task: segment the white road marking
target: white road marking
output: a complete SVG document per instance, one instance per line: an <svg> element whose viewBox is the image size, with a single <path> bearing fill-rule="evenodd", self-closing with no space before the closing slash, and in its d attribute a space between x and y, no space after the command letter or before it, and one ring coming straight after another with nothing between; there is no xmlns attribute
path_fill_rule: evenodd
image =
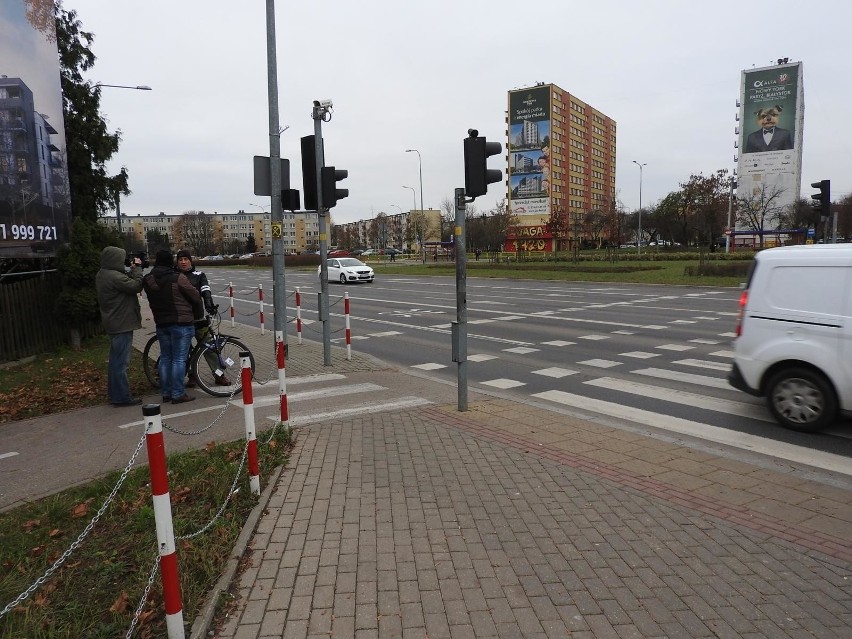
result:
<svg viewBox="0 0 852 639"><path fill-rule="evenodd" d="M514 380L506 379L504 378L495 379L493 380L479 382L484 385L491 386L502 389L506 389L518 387L526 385L525 383Z"/></svg>
<svg viewBox="0 0 852 639"><path fill-rule="evenodd" d="M603 377L583 382L584 384L683 405L773 423L775 422L764 406L760 405L714 398L695 393L608 377Z"/></svg>
<svg viewBox="0 0 852 639"><path fill-rule="evenodd" d="M716 345L720 343L720 340L715 340L699 338L697 339L687 340L691 343L711 345Z"/></svg>
<svg viewBox="0 0 852 639"><path fill-rule="evenodd" d="M678 360L671 362L674 364L720 371L729 371L731 367L730 363L693 359L685 359L683 360Z"/></svg>
<svg viewBox="0 0 852 639"><path fill-rule="evenodd" d="M371 333L368 335L371 337L386 337L398 335L402 335L403 333L399 331L385 331L387 332Z"/></svg>
<svg viewBox="0 0 852 639"><path fill-rule="evenodd" d="M532 396L582 410L586 410L626 421L698 438L704 440L756 452L778 458L846 475L852 475L852 466L847 458L835 454L818 451L709 425L623 405L594 399L560 391L550 390Z"/></svg>
<svg viewBox="0 0 852 639"><path fill-rule="evenodd" d="M4 453L0 454L0 459L3 459L13 457L19 455L19 453L17 452L10 452L8 453Z"/></svg>
<svg viewBox="0 0 852 639"><path fill-rule="evenodd" d="M594 334L591 335L581 336L577 338L592 341L596 341L609 339L609 336Z"/></svg>
<svg viewBox="0 0 852 639"><path fill-rule="evenodd" d="M730 358L735 358L735 351L727 350L722 351L716 351L709 354L711 356Z"/></svg>
<svg viewBox="0 0 852 639"><path fill-rule="evenodd" d="M540 351L540 349L524 347L515 347L513 348L503 349L504 352L507 352L519 354L527 354Z"/></svg>
<svg viewBox="0 0 852 639"><path fill-rule="evenodd" d="M609 368L620 365L623 363L614 361L601 359L590 359L592 360L580 361L576 363L579 364L601 368Z"/></svg>
<svg viewBox="0 0 852 639"><path fill-rule="evenodd" d="M632 335L636 333L634 331L620 330L615 330L617 331L612 331L614 335L615 334L628 335Z"/></svg>
<svg viewBox="0 0 852 639"><path fill-rule="evenodd" d="M690 346L679 344L663 344L665 345L655 346L656 349L676 351L680 352L694 349L694 346Z"/></svg>
<svg viewBox="0 0 852 639"><path fill-rule="evenodd" d="M364 383L360 384L353 384L332 389L319 389L294 393L288 393L287 398L289 402L303 401L326 397L332 395L336 397L340 396L387 390L386 387L371 383ZM280 400L279 395L271 396L255 397L253 400L253 405L258 408L278 404ZM232 405L242 408L244 404L242 400L232 401Z"/></svg>
<svg viewBox="0 0 852 639"><path fill-rule="evenodd" d="M291 427L298 426L303 424L329 420L361 414L368 414L406 409L426 405L434 403L425 399L408 396L396 401L379 404L371 403L363 406L344 409L322 413L316 413L289 418L289 423ZM279 416L268 416L267 419L278 422Z"/></svg>
<svg viewBox="0 0 852 639"><path fill-rule="evenodd" d="M547 345L560 347L564 346L573 345L576 343L568 341L560 340L554 340L552 341L542 342L541 345Z"/></svg>
<svg viewBox="0 0 852 639"><path fill-rule="evenodd" d="M723 389L732 389L726 380L717 378L655 368L648 368L631 371L632 374L642 375L697 385Z"/></svg>
<svg viewBox="0 0 852 639"><path fill-rule="evenodd" d="M655 353L651 353L639 351L633 351L631 352L620 353L619 356L635 358L642 359L647 359L660 356L660 354Z"/></svg>
<svg viewBox="0 0 852 639"><path fill-rule="evenodd" d="M560 378L578 373L578 371L556 367L552 367L548 368L531 371L532 374L536 374L554 378Z"/></svg>
<svg viewBox="0 0 852 639"><path fill-rule="evenodd" d="M442 364L434 363L426 363L410 366L413 368L424 370L436 370L448 367Z"/></svg>
<svg viewBox="0 0 852 639"><path fill-rule="evenodd" d="M490 360L497 359L497 356L490 355L484 354L476 354L468 356L468 361L481 362Z"/></svg>

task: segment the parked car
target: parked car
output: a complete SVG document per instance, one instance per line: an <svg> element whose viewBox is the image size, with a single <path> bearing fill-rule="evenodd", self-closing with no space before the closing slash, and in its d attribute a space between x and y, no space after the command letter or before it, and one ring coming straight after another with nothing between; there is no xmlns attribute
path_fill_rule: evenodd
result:
<svg viewBox="0 0 852 639"><path fill-rule="evenodd" d="M337 281L343 284L354 282L363 282L372 283L374 279L374 272L372 268L357 259L349 257L331 258L327 260L328 278L329 282ZM321 278L321 269L322 265L318 265L317 276Z"/></svg>
<svg viewBox="0 0 852 639"><path fill-rule="evenodd" d="M336 249L328 252L327 257L331 258L332 257L350 257L351 255L349 251L341 249Z"/></svg>
<svg viewBox="0 0 852 639"><path fill-rule="evenodd" d="M394 256L398 255L402 255L405 253L401 250L393 247L389 247L383 250L386 255L390 255Z"/></svg>
<svg viewBox="0 0 852 639"><path fill-rule="evenodd" d="M222 255L211 255L201 258L203 262L204 261L215 261L222 260L224 259Z"/></svg>
<svg viewBox="0 0 852 639"><path fill-rule="evenodd" d="M761 251L755 257L739 301L739 315L736 328L734 361L727 381L737 389L765 399L771 413L782 426L799 431L819 431L834 424L840 415L852 416L852 297L846 293L852 288L852 246L835 244L778 247Z"/></svg>
<svg viewBox="0 0 852 639"><path fill-rule="evenodd" d="M376 256L379 255L379 251L377 249L370 248L363 250L360 254L361 258L362 257Z"/></svg>

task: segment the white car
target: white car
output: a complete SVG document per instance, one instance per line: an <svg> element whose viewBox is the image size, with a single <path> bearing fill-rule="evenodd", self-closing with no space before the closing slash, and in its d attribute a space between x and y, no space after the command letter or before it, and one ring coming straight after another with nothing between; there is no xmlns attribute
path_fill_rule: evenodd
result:
<svg viewBox="0 0 852 639"><path fill-rule="evenodd" d="M351 282L363 282L372 283L374 278L374 273L373 269L359 260L351 257L342 257L340 258L331 258L327 260L328 278L328 282L337 281L343 284ZM321 277L321 264L317 270L318 277Z"/></svg>
<svg viewBox="0 0 852 639"><path fill-rule="evenodd" d="M852 248L847 244L826 244L777 247L761 251L756 255L740 299L733 364L727 380L735 388L766 399L769 410L782 426L798 431L817 432L833 425L842 417L852 416L852 300L848 293L852 288Z"/></svg>

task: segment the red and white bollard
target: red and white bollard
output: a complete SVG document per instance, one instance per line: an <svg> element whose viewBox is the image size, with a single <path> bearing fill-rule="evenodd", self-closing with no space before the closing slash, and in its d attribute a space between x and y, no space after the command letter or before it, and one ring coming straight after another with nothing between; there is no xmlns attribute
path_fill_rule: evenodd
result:
<svg viewBox="0 0 852 639"><path fill-rule="evenodd" d="M182 610L180 585L178 575L178 567L171 509L166 457L162 427L161 408L159 404L147 404L142 407L146 426L146 442L149 465L159 558L168 637L170 639L184 639L185 635Z"/></svg>
<svg viewBox="0 0 852 639"><path fill-rule="evenodd" d="M300 290L297 286L295 294L296 306L296 327L298 340L297 344L302 345L302 331L301 308L301 295Z"/></svg>
<svg viewBox="0 0 852 639"><path fill-rule="evenodd" d="M351 359L351 340L350 317L350 306L348 292L344 292L344 297L345 330L345 334L347 354L346 358L349 362Z"/></svg>
<svg viewBox="0 0 852 639"><path fill-rule="evenodd" d="M263 292L262 284L259 284L258 290L259 296L259 313L260 321L261 335L265 335L264 303Z"/></svg>
<svg viewBox="0 0 852 639"><path fill-rule="evenodd" d="M251 492L256 495L260 495L259 465L258 460L253 401L251 361L249 352L244 351L240 353L241 365L241 375L246 439L248 447L247 453Z"/></svg>
<svg viewBox="0 0 852 639"><path fill-rule="evenodd" d="M289 430L289 412L287 400L286 383L286 362L285 349L283 339L283 331L276 331L275 339L276 347L276 356L278 372L280 410L280 420L286 429Z"/></svg>
<svg viewBox="0 0 852 639"><path fill-rule="evenodd" d="M229 292L230 316L231 324L232 328L235 327L235 317L234 298L234 294L232 282L229 282Z"/></svg>

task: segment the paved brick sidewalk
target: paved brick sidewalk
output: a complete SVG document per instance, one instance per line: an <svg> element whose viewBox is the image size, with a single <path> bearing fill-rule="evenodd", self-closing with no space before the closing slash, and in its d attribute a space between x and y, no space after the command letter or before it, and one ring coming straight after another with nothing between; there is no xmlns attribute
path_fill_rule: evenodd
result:
<svg viewBox="0 0 852 639"><path fill-rule="evenodd" d="M235 585L238 607L214 635L222 638L321 637L785 637L848 637L852 621L852 494L843 477L809 478L789 469L770 470L764 460L741 461L635 433L582 421L534 406L478 396L468 413L459 413L449 405L299 428L292 464L284 472L253 537L249 566Z"/></svg>

